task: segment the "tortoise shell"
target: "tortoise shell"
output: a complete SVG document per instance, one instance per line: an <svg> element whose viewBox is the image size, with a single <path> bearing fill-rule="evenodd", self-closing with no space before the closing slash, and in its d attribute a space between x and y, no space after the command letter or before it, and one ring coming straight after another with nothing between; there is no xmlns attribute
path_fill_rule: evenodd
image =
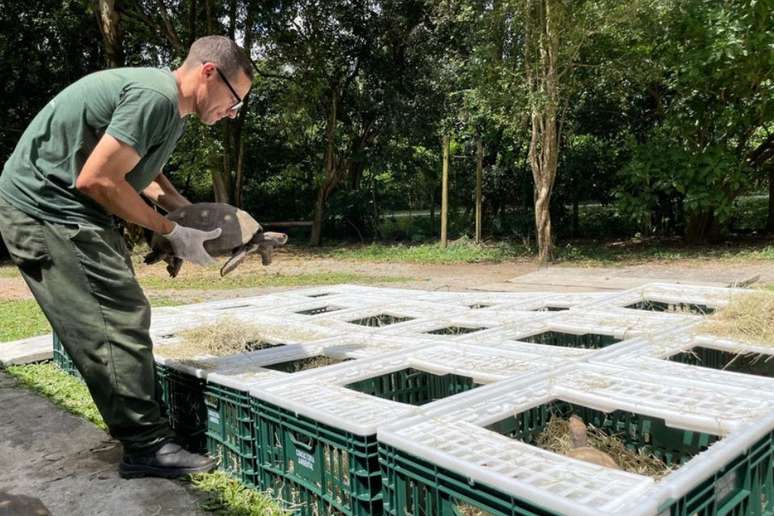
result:
<svg viewBox="0 0 774 516"><path fill-rule="evenodd" d="M205 231L221 228L222 232L219 237L205 242L203 247L212 256L220 256L232 253L234 249L251 241L256 234L262 230L260 224L245 211L224 203L198 203L174 210L168 214L167 218L183 226L191 227Z"/></svg>

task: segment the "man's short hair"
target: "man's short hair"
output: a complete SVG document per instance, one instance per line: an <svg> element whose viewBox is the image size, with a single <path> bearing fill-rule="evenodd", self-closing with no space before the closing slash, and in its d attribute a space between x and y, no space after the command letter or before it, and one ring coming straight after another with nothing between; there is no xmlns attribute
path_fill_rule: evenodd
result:
<svg viewBox="0 0 774 516"><path fill-rule="evenodd" d="M252 63L247 53L229 38L222 36L206 36L197 39L192 44L184 63L184 67L198 66L206 62L215 64L227 77L236 77L240 71L252 81L254 76Z"/></svg>

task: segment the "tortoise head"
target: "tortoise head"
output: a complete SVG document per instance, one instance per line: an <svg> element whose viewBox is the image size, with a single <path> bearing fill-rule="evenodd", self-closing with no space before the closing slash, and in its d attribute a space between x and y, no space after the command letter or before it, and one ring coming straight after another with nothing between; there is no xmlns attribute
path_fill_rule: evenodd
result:
<svg viewBox="0 0 774 516"><path fill-rule="evenodd" d="M220 273L224 276L234 270L246 257L249 253L258 252L261 256L263 266L271 264L273 255L274 248L285 245L288 239L287 235L282 233L258 231L248 243L236 249L229 260L222 267Z"/></svg>

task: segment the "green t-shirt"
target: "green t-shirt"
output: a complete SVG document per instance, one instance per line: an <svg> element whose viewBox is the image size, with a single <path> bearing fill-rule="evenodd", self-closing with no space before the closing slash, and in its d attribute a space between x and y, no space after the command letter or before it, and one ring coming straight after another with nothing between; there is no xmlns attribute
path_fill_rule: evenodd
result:
<svg viewBox="0 0 774 516"><path fill-rule="evenodd" d="M81 169L102 135L106 133L134 148L142 159L125 177L139 193L156 178L171 154L186 125L178 112L178 84L170 71L150 68L120 68L93 73L68 86L44 107L31 122L4 166L0 180L0 197L31 216L58 223L82 223L103 226L110 224L110 216L100 205L76 189L75 184Z"/></svg>

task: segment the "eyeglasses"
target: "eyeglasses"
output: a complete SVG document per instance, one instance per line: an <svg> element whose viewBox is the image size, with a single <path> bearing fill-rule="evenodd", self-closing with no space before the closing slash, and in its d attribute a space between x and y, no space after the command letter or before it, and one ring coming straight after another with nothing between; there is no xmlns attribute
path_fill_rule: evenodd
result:
<svg viewBox="0 0 774 516"><path fill-rule="evenodd" d="M243 105L245 99L240 97L224 75L216 65L215 69L222 80L228 88L232 94L238 101L228 109L231 111L238 112ZM206 65L206 62L201 63Z"/></svg>

